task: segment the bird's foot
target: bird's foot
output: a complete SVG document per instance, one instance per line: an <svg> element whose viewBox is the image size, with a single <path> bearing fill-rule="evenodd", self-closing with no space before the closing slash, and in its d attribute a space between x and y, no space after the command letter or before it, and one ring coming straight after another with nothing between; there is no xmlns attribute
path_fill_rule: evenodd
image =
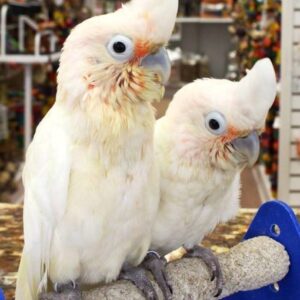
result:
<svg viewBox="0 0 300 300"><path fill-rule="evenodd" d="M154 278L162 291L165 300L171 300L173 292L171 284L169 282L165 269L167 262L165 258L164 257L160 257L160 255L154 251L149 251L142 264L142 266L143 266L152 273Z"/></svg>
<svg viewBox="0 0 300 300"><path fill-rule="evenodd" d="M74 282L71 282L67 284L55 284L54 287L55 292L45 293L41 293L39 296L39 300L81 300L82 298L80 289L78 285Z"/></svg>
<svg viewBox="0 0 300 300"><path fill-rule="evenodd" d="M132 282L139 290L143 292L144 295L147 300L158 300L158 297L156 292L151 282L147 276L146 271L141 267L135 267L127 266L122 269L122 270L119 276L119 279L128 280Z"/></svg>
<svg viewBox="0 0 300 300"><path fill-rule="evenodd" d="M184 257L194 258L198 258L202 259L211 272L211 281L215 280L216 278L216 293L214 297L218 297L221 295L224 283L223 275L222 272L218 259L213 253L211 250L200 246L194 246L194 247L190 249L186 249L187 252Z"/></svg>

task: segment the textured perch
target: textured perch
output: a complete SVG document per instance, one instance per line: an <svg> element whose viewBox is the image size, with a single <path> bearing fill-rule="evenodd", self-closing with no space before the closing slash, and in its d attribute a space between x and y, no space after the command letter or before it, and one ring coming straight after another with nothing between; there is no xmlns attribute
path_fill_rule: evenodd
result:
<svg viewBox="0 0 300 300"><path fill-rule="evenodd" d="M288 272L290 261L287 253L282 245L267 237L258 237L243 242L233 248L227 253L219 255L219 260L224 277L224 287L223 292L219 299L221 299L236 292L257 289L279 281L284 278ZM203 262L199 259L196 258L192 259L183 259L172 262L167 266L167 272L173 288L173 300L215 300L215 282L210 281L211 276ZM102 299L111 300L144 300L143 295L129 281L118 281L83 293L83 300L98 300ZM163 299L162 294L155 282L152 282L160 299ZM69 300L62 295L58 295L50 299L63 300Z"/></svg>
<svg viewBox="0 0 300 300"><path fill-rule="evenodd" d="M258 237L241 243L233 248L227 253L220 255L219 259L224 276L225 284L223 292L219 299L239 291L252 290L277 282L284 278L287 273L290 264L288 255L283 246L275 241L267 237ZM174 299L206 300L217 299L213 297L215 292L214 287L214 282L210 282L210 275L206 267L200 259L183 259L170 263L166 269L173 287ZM83 300L97 300L101 299L112 300L140 300L144 299L140 292L130 283L125 281L120 281L89 291L83 293ZM163 299L162 294L156 284L155 286L156 290L160 298Z"/></svg>

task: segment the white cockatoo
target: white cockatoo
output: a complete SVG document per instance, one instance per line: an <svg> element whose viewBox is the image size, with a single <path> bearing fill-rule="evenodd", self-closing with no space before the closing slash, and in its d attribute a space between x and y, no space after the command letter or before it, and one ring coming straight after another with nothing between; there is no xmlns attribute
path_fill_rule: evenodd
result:
<svg viewBox="0 0 300 300"><path fill-rule="evenodd" d="M159 202L159 173L154 160L153 135L155 119L151 102L160 100L164 91L163 85L170 73L170 63L164 47L170 38L175 22L178 5L178 0L133 0L114 13L91 18L75 27L65 42L60 61L56 102L39 126L27 152L23 178L25 189L24 214L24 233L25 243L18 274L16 300L24 300L49 299L46 293L49 278L58 292L64 289L76 299L80 297L75 284L93 284L115 280L125 263L129 274L143 260L149 248L152 228ZM153 297L152 290L145 288L146 297ZM126 275L135 282L135 276Z"/></svg>
<svg viewBox="0 0 300 300"><path fill-rule="evenodd" d="M240 173L245 166L254 164L257 160L259 153L259 134L264 128L266 115L276 96L276 78L274 69L269 59L263 59L255 64L252 70L239 82L211 79L198 80L187 85L177 92L166 113L165 117L157 121L155 131L155 149L157 160L160 166L161 184L161 199L159 211L153 231L151 248L163 255L182 246L186 248L188 257L201 257L213 272L213 277L217 276L217 294L221 293L222 283L222 276L218 262L209 250L197 246L206 234L213 230L218 223L227 221L236 215L239 209L240 187Z"/></svg>

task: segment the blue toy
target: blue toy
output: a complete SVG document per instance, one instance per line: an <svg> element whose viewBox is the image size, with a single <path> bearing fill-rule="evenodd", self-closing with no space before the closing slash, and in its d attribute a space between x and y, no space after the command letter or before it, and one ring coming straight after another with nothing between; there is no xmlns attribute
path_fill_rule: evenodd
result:
<svg viewBox="0 0 300 300"><path fill-rule="evenodd" d="M3 290L0 288L0 300L5 300L5 298Z"/></svg>
<svg viewBox="0 0 300 300"><path fill-rule="evenodd" d="M294 213L288 205L280 201L271 201L262 205L249 228L249 229L244 238L245 240L260 236L267 236L275 240L283 245L288 253L290 258L290 270L286 277L281 281L273 285L262 288L254 291L241 292L223 299L229 300L300 300L300 226Z"/></svg>

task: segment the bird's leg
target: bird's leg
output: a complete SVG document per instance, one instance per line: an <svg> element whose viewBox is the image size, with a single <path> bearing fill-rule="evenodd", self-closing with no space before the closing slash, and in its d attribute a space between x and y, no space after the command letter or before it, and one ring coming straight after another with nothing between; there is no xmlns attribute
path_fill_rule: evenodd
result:
<svg viewBox="0 0 300 300"><path fill-rule="evenodd" d="M158 297L156 292L150 280L147 276L145 269L140 266L136 267L130 266L125 264L119 276L119 279L128 280L132 282L144 295L147 300L158 300Z"/></svg>
<svg viewBox="0 0 300 300"><path fill-rule="evenodd" d="M217 291L215 295L215 297L219 297L222 292L222 290L224 283L223 275L221 269L218 259L213 253L211 250L197 245L192 248L186 249L187 253L183 256L185 257L192 258L199 258L203 260L203 261L210 270L212 274L211 278L211 282L212 281L216 279L216 287Z"/></svg>
<svg viewBox="0 0 300 300"><path fill-rule="evenodd" d="M142 263L142 267L143 266L152 273L154 278L162 291L165 299L168 300L172 299L172 292L173 294L172 288L168 280L168 278L165 269L167 262L165 258L160 256L157 252L153 251L149 251L144 260Z"/></svg>
<svg viewBox="0 0 300 300"><path fill-rule="evenodd" d="M39 300L81 300L82 298L80 289L78 284L77 284L73 281L67 284L59 284L57 282L54 286L54 292L46 293L41 293L39 296Z"/></svg>

